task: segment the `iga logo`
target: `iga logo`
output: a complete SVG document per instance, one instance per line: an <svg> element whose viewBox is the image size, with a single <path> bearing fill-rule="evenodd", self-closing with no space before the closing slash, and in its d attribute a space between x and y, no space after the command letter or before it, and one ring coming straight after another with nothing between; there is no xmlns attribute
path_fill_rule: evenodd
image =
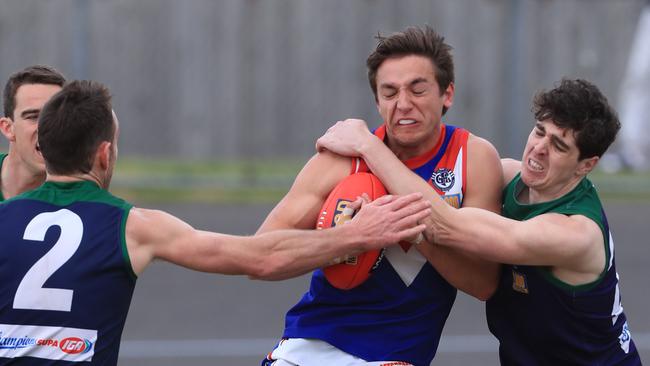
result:
<svg viewBox="0 0 650 366"><path fill-rule="evenodd" d="M64 352L70 354L77 354L89 352L92 348L92 342L76 337L69 337L60 341L60 345L59 348Z"/></svg>
<svg viewBox="0 0 650 366"><path fill-rule="evenodd" d="M446 168L441 168L435 171L434 171L431 177L432 182L434 183L436 187L445 192L451 189L455 182L455 176L453 171Z"/></svg>

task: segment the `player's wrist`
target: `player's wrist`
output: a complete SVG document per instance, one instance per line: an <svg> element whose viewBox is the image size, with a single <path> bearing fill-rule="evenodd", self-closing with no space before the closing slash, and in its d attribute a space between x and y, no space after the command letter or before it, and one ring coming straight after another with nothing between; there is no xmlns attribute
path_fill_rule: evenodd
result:
<svg viewBox="0 0 650 366"><path fill-rule="evenodd" d="M366 250L368 234L364 232L364 227L357 222L353 221L348 221L343 225L337 226L335 230L339 230L341 237L344 239L338 243L345 243L346 250L345 248L346 253L351 254L355 254Z"/></svg>
<svg viewBox="0 0 650 366"><path fill-rule="evenodd" d="M373 152L380 148L383 143L380 139L373 135L369 133L356 147L357 153L364 159L370 156L373 156Z"/></svg>

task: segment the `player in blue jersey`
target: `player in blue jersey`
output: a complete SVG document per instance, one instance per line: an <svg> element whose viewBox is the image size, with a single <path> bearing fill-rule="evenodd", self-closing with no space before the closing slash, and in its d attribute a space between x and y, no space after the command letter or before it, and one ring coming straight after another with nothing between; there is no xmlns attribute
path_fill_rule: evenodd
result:
<svg viewBox="0 0 650 366"><path fill-rule="evenodd" d="M267 356L266 364L307 366L328 364L371 365L392 362L422 366L429 365L435 354L442 330L456 296L456 287L482 300L488 298L497 287L498 265L448 248L402 243L386 249L382 260L367 281L352 290L340 290L329 284L321 269L314 272L309 292L287 313L282 343ZM479 207L498 212L502 177L497 152L491 144L461 128L442 123L443 114L452 106L455 92L453 63L450 46L432 28L413 28L385 37L379 37L377 47L367 60L369 82L383 123L375 132L378 141L401 160L400 164L413 170L425 187L422 191L428 194L437 192L454 205ZM258 232L290 228L306 229L315 227L320 208L328 194L337 183L351 173L368 169L364 162L323 151L315 155L302 169L288 193L265 220ZM398 182L387 182L386 187L392 193L407 189Z"/></svg>
<svg viewBox="0 0 650 366"><path fill-rule="evenodd" d="M9 149L7 154L0 154L0 202L41 185L45 178L45 166L37 144L37 120L41 109L47 100L62 88L65 82L65 77L58 71L48 66L36 65L30 66L11 75L4 88L3 99L4 114L0 119L0 132L9 140Z"/></svg>
<svg viewBox="0 0 650 366"><path fill-rule="evenodd" d="M528 138L521 161L506 159L502 163L507 183L504 187L503 217L485 210L467 208L455 209L439 200L432 200L434 212L428 221L427 238L429 242L463 250L493 261L503 263L499 288L487 302L487 315L490 331L498 338L500 359L503 365L641 365L622 306L614 257L614 241L601 203L594 186L586 177L615 138L620 126L617 116L597 87L586 81L565 79L554 89L535 96L533 111L537 121ZM318 146L342 153L362 156L385 183L391 181L414 187L423 184L382 144L377 142L361 120L352 120L337 124L318 142Z"/></svg>
<svg viewBox="0 0 650 366"><path fill-rule="evenodd" d="M430 214L430 205L417 194L400 197L387 195L363 205L348 225L320 231L282 231L251 237L234 236L197 230L175 217L160 211L137 208L107 192L116 159L119 125L112 110L110 92L98 82L76 81L68 84L50 99L41 112L38 124L38 141L46 166L46 181L40 187L6 201L0 205L0 324L0 363L16 365L68 365L79 364L116 365L118 356L119 342L137 277L154 259L161 259L196 270L228 274L246 274L255 278L279 279L297 275L329 262L336 257L375 248L421 233L425 226L416 223Z"/></svg>

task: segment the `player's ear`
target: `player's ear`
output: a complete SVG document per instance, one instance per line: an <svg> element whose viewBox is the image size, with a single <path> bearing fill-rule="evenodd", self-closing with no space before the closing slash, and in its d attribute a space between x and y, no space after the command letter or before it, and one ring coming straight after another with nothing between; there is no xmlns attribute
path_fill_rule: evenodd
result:
<svg viewBox="0 0 650 366"><path fill-rule="evenodd" d="M96 160L101 170L105 170L109 169L113 153L112 148L113 150L112 143L107 141L102 141L100 144L96 153Z"/></svg>
<svg viewBox="0 0 650 366"><path fill-rule="evenodd" d="M451 82L447 87L445 91L442 93L443 99L443 104L448 110L453 104L453 103L455 92L455 87L453 82Z"/></svg>
<svg viewBox="0 0 650 366"><path fill-rule="evenodd" d="M577 171L577 174L581 176L585 176L592 171L595 167L599 160L599 156L593 156L593 157L582 159L579 163Z"/></svg>
<svg viewBox="0 0 650 366"><path fill-rule="evenodd" d="M0 131L10 142L14 142L15 140L14 128L14 124L11 118L7 117L1 117L0 120Z"/></svg>

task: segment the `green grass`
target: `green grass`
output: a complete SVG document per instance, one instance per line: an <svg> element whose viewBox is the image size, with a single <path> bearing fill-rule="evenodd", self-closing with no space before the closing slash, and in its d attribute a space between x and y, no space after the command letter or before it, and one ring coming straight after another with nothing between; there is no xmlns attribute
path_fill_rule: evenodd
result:
<svg viewBox="0 0 650 366"><path fill-rule="evenodd" d="M279 159L234 160L226 161L189 161L156 159L120 158L116 168L111 189L113 193L130 201L143 202L191 202L214 203L274 203L280 200L290 187L295 177L305 162L301 160ZM598 189L602 198L608 200L625 200L650 202L650 172L642 173L622 173L612 174L596 171L589 176Z"/></svg>
<svg viewBox="0 0 650 366"><path fill-rule="evenodd" d="M218 203L269 203L278 202L287 191L304 162L290 159L269 159L218 161L192 161L128 158L119 160L115 170L111 191L115 194L128 200L140 202L195 202Z"/></svg>
<svg viewBox="0 0 650 366"><path fill-rule="evenodd" d="M650 172L622 172L613 174L600 171L596 171L588 176L594 184L603 199L614 200L639 201L650 202Z"/></svg>

